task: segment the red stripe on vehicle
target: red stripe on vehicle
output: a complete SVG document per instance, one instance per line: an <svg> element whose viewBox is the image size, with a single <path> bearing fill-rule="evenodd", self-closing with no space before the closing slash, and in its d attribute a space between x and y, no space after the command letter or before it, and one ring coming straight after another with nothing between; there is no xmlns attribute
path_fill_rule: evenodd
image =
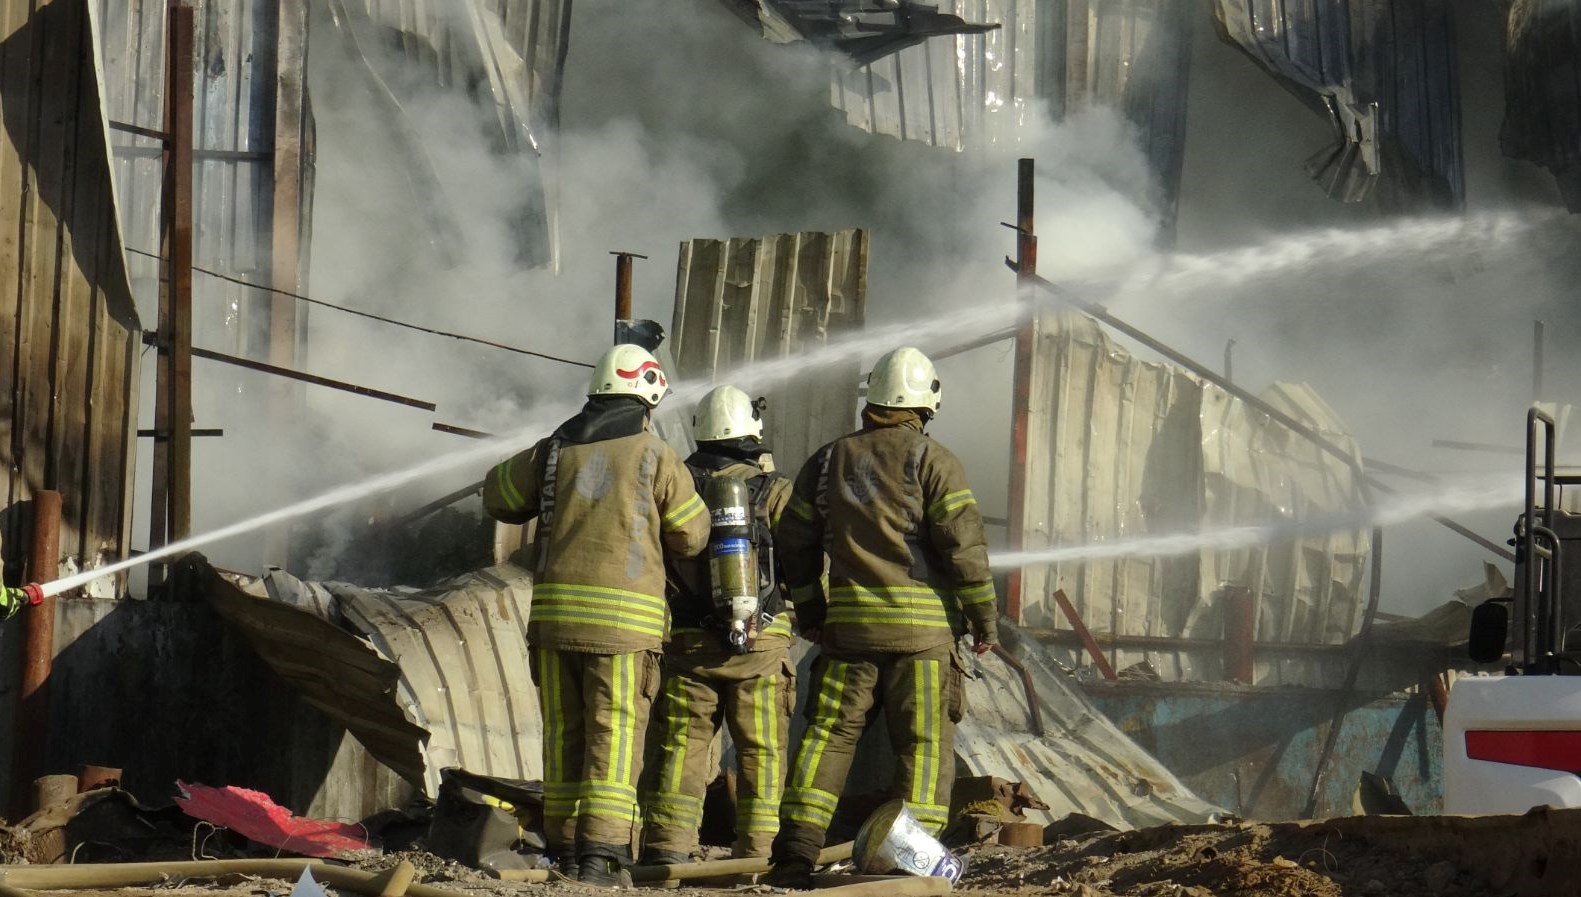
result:
<svg viewBox="0 0 1581 897"><path fill-rule="evenodd" d="M1581 773L1581 731L1565 730L1517 730L1511 731L1469 730L1464 734L1468 758L1499 763L1577 773Z"/></svg>

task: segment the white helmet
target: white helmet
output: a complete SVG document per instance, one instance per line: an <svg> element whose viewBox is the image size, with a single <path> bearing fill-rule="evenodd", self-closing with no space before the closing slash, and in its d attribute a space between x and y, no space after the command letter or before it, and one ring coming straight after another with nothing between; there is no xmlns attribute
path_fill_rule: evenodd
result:
<svg viewBox="0 0 1581 897"><path fill-rule="evenodd" d="M596 365L589 386L587 396L614 395L627 395L637 397L650 407L656 406L669 391L666 374L654 356L640 346L629 344L619 344L605 352Z"/></svg>
<svg viewBox="0 0 1581 897"><path fill-rule="evenodd" d="M933 363L918 348L900 347L882 356L875 365L869 376L867 402L876 406L892 408L923 408L935 413L940 406L941 386Z"/></svg>
<svg viewBox="0 0 1581 897"><path fill-rule="evenodd" d="M745 392L733 386L723 385L710 391L700 402L693 417L693 438L699 442L717 441L747 437L762 441L763 423L757 406Z"/></svg>

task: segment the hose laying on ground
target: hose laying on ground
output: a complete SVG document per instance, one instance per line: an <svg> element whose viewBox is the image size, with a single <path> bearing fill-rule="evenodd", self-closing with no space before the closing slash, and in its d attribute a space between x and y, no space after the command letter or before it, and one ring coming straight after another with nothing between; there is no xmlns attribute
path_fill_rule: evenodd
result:
<svg viewBox="0 0 1581 897"><path fill-rule="evenodd" d="M413 883L415 868L405 861L385 872L375 873L329 864L319 860L245 859L240 860L190 861L106 864L56 864L0 867L0 887L7 891L112 888L165 883L178 878L207 878L230 874L295 879L307 867L318 881L371 897L470 897L462 892ZM0 897L22 897L13 892Z"/></svg>
<svg viewBox="0 0 1581 897"><path fill-rule="evenodd" d="M672 865L634 866L629 869L634 884L767 872L770 867L768 858L721 859L720 860ZM853 843L847 842L824 849L818 856L818 865L824 865L848 859L852 856ZM534 876L543 874L544 870L507 870L497 873L499 879L506 881L541 881L546 879Z"/></svg>

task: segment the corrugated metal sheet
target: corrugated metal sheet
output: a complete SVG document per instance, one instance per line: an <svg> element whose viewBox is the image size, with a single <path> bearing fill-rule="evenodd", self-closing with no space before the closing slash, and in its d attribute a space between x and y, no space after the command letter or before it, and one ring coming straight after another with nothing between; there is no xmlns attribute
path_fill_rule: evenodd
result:
<svg viewBox="0 0 1581 897"><path fill-rule="evenodd" d="M0 388L0 454L5 461L7 513L0 518L9 573L15 573L26 553L27 500L36 488L63 492L61 551L75 566L123 557L129 545L130 513L127 485L135 427L141 328L120 251L103 112L92 52L93 41L88 4L82 0L0 0L0 283L0 365L6 384Z"/></svg>
<svg viewBox="0 0 1581 897"><path fill-rule="evenodd" d="M355 735L373 757L436 796L441 768L457 766L486 775L523 779L541 778L541 722L527 662L526 623L532 597L528 572L506 565L472 573L432 590L369 590L341 583L304 583L277 570L260 580L216 580L209 597L221 614L244 634L273 670L292 684L305 699Z"/></svg>
<svg viewBox="0 0 1581 897"><path fill-rule="evenodd" d="M1364 771L1389 778L1414 814L1432 814L1441 811L1443 733L1426 694L1385 694L1364 690L1350 695L1328 690L1251 688L1226 684L1200 685L1123 682L1089 684L1085 689L1087 699L1117 726L1174 771L1199 794L1242 817L1263 820L1301 819L1305 814L1312 778L1337 705L1347 711L1320 793L1315 818L1352 815L1352 795Z"/></svg>
<svg viewBox="0 0 1581 897"><path fill-rule="evenodd" d="M1451 5L1437 0L1353 0L1325 3L1286 3L1279 0L1216 0L1216 21L1224 39L1243 50L1309 106L1332 120L1337 144L1309 160L1308 169L1335 199L1353 203L1367 197L1381 177L1388 191L1380 198L1392 207L1459 209L1464 203L1464 176L1460 132L1459 79Z"/></svg>
<svg viewBox="0 0 1581 897"><path fill-rule="evenodd" d="M1226 394L1169 365L1140 361L1105 335L1094 321L1075 312L1054 312L1037 318L1030 407L1025 540L1027 549L1088 544L1135 537L1275 523L1351 511L1362 505L1356 471ZM1024 570L1020 623L1034 630L1069 630L1051 594L1062 588L1092 632L1100 635L1219 640L1225 631L1224 586L1245 586L1257 596L1257 640L1302 645L1341 645L1359 626L1362 574L1369 547L1365 532L1341 532L1272 543L1250 550L1210 551L1175 557L1067 562ZM1199 645L1109 651L1116 669L1147 660L1167 680L1216 680L1224 677L1222 650ZM1354 450L1341 422L1308 387L1278 384L1263 397ZM1263 652L1256 670L1261 684L1321 684L1321 669L1310 661Z"/></svg>
<svg viewBox="0 0 1581 897"><path fill-rule="evenodd" d="M811 232L726 240L697 239L681 243L674 312L669 344L681 379L711 381L750 361L791 356L863 327L867 286L868 234L864 229L828 233ZM854 362L828 367L798 378L793 388L788 384L767 390L766 437L779 468L793 473L818 447L853 429L861 367Z"/></svg>
<svg viewBox="0 0 1581 897"><path fill-rule="evenodd" d="M1553 173L1570 212L1581 212L1581 122L1581 3L1576 0L1513 0L1508 5L1506 38L1505 115L1499 141L1506 155L1538 164Z"/></svg>
<svg viewBox="0 0 1581 897"><path fill-rule="evenodd" d="M194 264L261 285L274 282L277 90L301 89L301 59L290 49L305 47L306 21L303 0L237 0L233 2L194 0L195 60L193 215ZM98 0L99 50L109 119L157 131L164 124L166 7L165 0ZM270 293L198 274L193 280L193 341L205 346L260 358L268 356ZM159 252L162 162L159 141L113 129L116 186L125 244L130 251ZM311 203L312 127L309 115L294 140L305 147L292 168L281 175L302 184L301 208L282 213L299 217L298 228L305 228ZM158 262L134 252L127 254L139 303L149 317L157 306ZM305 266L303 250L292 250L298 272ZM205 370L200 380L227 375Z"/></svg>
<svg viewBox="0 0 1581 897"><path fill-rule="evenodd" d="M868 65L835 73L830 98L853 125L872 132L960 151L1016 140L1016 131L1041 110L1057 119L1092 103L1120 109L1135 126L1171 209L1177 192L1185 139L1184 122L1193 2L1181 0L939 0L939 10L973 22L997 23L1003 27L985 34L937 37Z"/></svg>
<svg viewBox="0 0 1581 897"><path fill-rule="evenodd" d="M1095 706L1034 640L1022 638L1017 651L1036 685L1044 734L1038 737L1030 726L1026 692L1018 675L997 657L981 657L975 676L967 681L968 712L957 728L956 756L975 775L990 775L1027 783L1051 808L1046 811L1027 810L1028 821L1048 823L1074 812L1089 815L1124 829L1164 824L1204 822L1221 810L1198 796Z"/></svg>
<svg viewBox="0 0 1581 897"><path fill-rule="evenodd" d="M56 603L56 649L52 672L49 744L36 747L48 760L50 773L75 771L83 762L123 767L126 787L150 806L169 802L177 777L210 784L229 784L261 790L301 815L356 821L388 808L405 806L414 794L412 787L374 760L346 731L299 698L210 607L194 602L68 599ZM0 751L0 802L12 783L10 749ZM18 626L0 632L8 651L21 640ZM10 713L0 715L0 726L9 727ZM6 733L0 731L0 743L11 745ZM11 695L0 695L8 707Z"/></svg>

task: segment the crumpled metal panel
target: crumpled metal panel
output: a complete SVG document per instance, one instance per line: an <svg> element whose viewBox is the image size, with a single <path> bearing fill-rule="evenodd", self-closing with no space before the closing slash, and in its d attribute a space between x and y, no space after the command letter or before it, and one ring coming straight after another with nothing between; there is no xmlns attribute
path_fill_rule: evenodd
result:
<svg viewBox="0 0 1581 897"><path fill-rule="evenodd" d="M1202 799L1104 715L1034 639L1019 638L1017 654L1034 682L1044 734L1039 737L1031 727L1026 693L1021 678L996 656L981 657L974 676L967 680L968 715L957 726L956 755L974 775L988 775L1024 782L1051 808L1047 811L1027 810L1028 821L1046 824L1073 812L1093 816L1119 828L1138 828L1171 823L1201 823L1224 811Z"/></svg>
<svg viewBox="0 0 1581 897"><path fill-rule="evenodd" d="M435 797L441 768L459 766L481 774L531 780L541 777L541 719L527 661L526 624L531 602L530 573L508 564L470 573L430 590L370 590L343 583L305 583L277 570L260 580L231 580L232 589L214 588L209 598L223 617L239 628L272 668L299 689L303 697L349 730L375 758Z"/></svg>
<svg viewBox="0 0 1581 897"><path fill-rule="evenodd" d="M863 328L867 287L868 233L863 229L829 233L810 232L725 240L695 239L680 246L675 306L669 345L681 378L690 380L727 379L731 370L754 361L791 356ZM766 392L769 402L765 415L766 440L772 448L776 465L792 475L818 447L853 430L861 368L855 361L803 373L794 382L753 391Z"/></svg>
<svg viewBox="0 0 1581 897"><path fill-rule="evenodd" d="M559 101L570 34L572 0L465 0L440 5L424 0L344 0L345 6L375 24L395 32L410 64L432 67L438 84L469 85L491 101L498 119L498 132L503 148L516 154L524 162L523 179L537 185L536 232L530 235L526 252L531 262L554 266L558 255L553 206L544 166L545 146L559 125ZM435 179L422 170L416 173L433 184L429 203L445 203ZM419 145L406 149L410 166L423 151ZM448 217L465 214L465 209L445 209ZM440 247L454 257L455 247ZM432 164L417 160L417 168Z"/></svg>
<svg viewBox="0 0 1581 897"><path fill-rule="evenodd" d="M1095 544L1133 538L1279 523L1356 510L1363 504L1356 470L1220 390L1171 365L1140 361L1106 335L1096 322L1074 311L1044 313L1036 319L1028 451L1026 549ZM1130 557L1063 562L1024 569L1019 624L1039 633L1072 628L1051 596L1062 588L1100 644L1110 635L1219 641L1225 630L1223 590L1226 585L1246 587L1257 597L1257 640L1304 645L1339 645L1357 631L1363 599L1362 576L1370 546L1366 531L1350 530L1281 540L1250 549L1207 549L1171 557ZM1147 661L1165 681L1211 681L1225 678L1222 649L1199 645L1142 649L1106 647L1116 670ZM1336 415L1307 386L1278 384L1261 396L1354 452L1354 445ZM1257 683L1323 685L1325 667L1314 656L1258 652ZM1067 651L1073 663L1089 661Z"/></svg>
<svg viewBox="0 0 1581 897"><path fill-rule="evenodd" d="M1506 155L1538 164L1553 173L1570 212L1581 212L1581 120L1581 3L1576 0L1513 0L1508 5L1506 40L1505 115L1499 140Z"/></svg>
<svg viewBox="0 0 1581 897"><path fill-rule="evenodd" d="M936 37L865 66L835 71L830 100L853 125L872 132L960 151L1015 141L1020 128L1042 112L1058 119L1091 104L1120 109L1133 124L1165 195L1166 206L1173 209L1183 157L1191 22L1195 5L1187 0L939 0L939 10L973 22L997 23L1001 28L986 33Z"/></svg>
<svg viewBox="0 0 1581 897"><path fill-rule="evenodd" d="M1333 198L1349 203L1366 199L1380 179L1389 186L1383 200L1395 207L1459 209L1464 201L1458 75L1451 5L1437 0L1358 0L1288 3L1277 0L1216 0L1215 15L1221 37L1249 55L1306 104L1331 120L1337 142L1308 161L1308 170Z"/></svg>

